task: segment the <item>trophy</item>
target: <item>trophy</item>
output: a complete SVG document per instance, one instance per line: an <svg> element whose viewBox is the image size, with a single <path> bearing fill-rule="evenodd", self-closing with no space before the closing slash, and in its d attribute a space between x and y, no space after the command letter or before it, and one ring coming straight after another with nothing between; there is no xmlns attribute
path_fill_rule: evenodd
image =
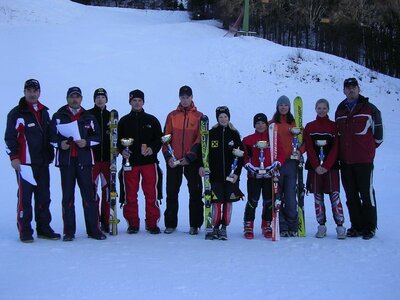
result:
<svg viewBox="0 0 400 300"><path fill-rule="evenodd" d="M238 148L237 149L233 149L233 151L232 152L235 157L231 167L231 171L229 175L226 178L226 180L233 183L234 178L233 180L234 171L235 171L237 167L238 159L239 157L243 157L244 151L243 151Z"/></svg>
<svg viewBox="0 0 400 300"><path fill-rule="evenodd" d="M292 144L293 148L292 153L290 157L292 159L299 160L299 156L297 152L298 150L299 143L298 138L298 136L301 132L301 128L297 127L293 127L289 129L289 130L293 136L293 142Z"/></svg>
<svg viewBox="0 0 400 300"><path fill-rule="evenodd" d="M324 161L325 156L324 153L324 146L328 145L326 140L316 140L315 143L318 147L320 147L319 155L320 165L322 165Z"/></svg>
<svg viewBox="0 0 400 300"><path fill-rule="evenodd" d="M180 161L175 158L173 149L172 148L170 144L172 137L172 135L170 134L168 134L161 137L161 141L162 143L167 145L168 152L169 152L173 160L174 167L175 166L180 164Z"/></svg>
<svg viewBox="0 0 400 300"><path fill-rule="evenodd" d="M120 140L122 145L127 148L126 149L129 153L129 147L133 144L134 140L133 138L123 138ZM131 166L129 162L129 159L126 159L126 161L124 165L124 169L129 169Z"/></svg>
<svg viewBox="0 0 400 300"><path fill-rule="evenodd" d="M259 158L260 162L260 167L257 173L261 175L266 174L266 172L264 164L264 149L266 149L268 144L267 145L267 141L259 141L256 143L256 147L260 150L260 154Z"/></svg>

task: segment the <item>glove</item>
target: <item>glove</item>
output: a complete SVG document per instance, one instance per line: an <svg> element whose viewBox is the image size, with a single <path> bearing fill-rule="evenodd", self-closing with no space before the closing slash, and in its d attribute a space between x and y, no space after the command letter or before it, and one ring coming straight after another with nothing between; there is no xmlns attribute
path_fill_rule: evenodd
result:
<svg viewBox="0 0 400 300"><path fill-rule="evenodd" d="M245 167L248 172L249 172L251 176L256 177L257 177L258 173L259 167L256 167L254 166L250 163L246 163Z"/></svg>
<svg viewBox="0 0 400 300"><path fill-rule="evenodd" d="M278 161L274 161L271 165L266 168L267 174L268 174L272 175L273 171L277 171L281 167L281 163Z"/></svg>

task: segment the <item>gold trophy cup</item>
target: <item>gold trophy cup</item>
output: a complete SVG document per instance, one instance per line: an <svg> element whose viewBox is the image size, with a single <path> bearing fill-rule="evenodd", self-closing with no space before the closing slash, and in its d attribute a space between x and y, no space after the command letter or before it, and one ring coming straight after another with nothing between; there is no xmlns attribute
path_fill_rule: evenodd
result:
<svg viewBox="0 0 400 300"><path fill-rule="evenodd" d="M264 149L266 149L268 145L267 141L259 141L256 143L256 147L260 150L260 154L259 158L260 162L260 167L257 173L261 175L266 174L266 172L264 164Z"/></svg>
<svg viewBox="0 0 400 300"><path fill-rule="evenodd" d="M120 140L122 145L127 148L125 149L128 151L129 151L129 147L133 144L134 140L133 138L123 138ZM126 161L124 165L124 169L128 168L128 170L131 166L129 162L129 159L126 159Z"/></svg>
<svg viewBox="0 0 400 300"><path fill-rule="evenodd" d="M174 166L176 166L180 164L180 160L177 160L174 155L174 151L171 146L170 143L172 139L172 135L170 134L168 134L161 137L161 142L164 144L166 144L168 151L172 157Z"/></svg>
<svg viewBox="0 0 400 300"><path fill-rule="evenodd" d="M226 178L226 180L233 183L234 177L233 179L234 172L237 167L238 159L239 157L243 157L244 153L244 151L243 151L238 148L235 149L234 148L232 152L235 157L231 167L231 171L229 175Z"/></svg>

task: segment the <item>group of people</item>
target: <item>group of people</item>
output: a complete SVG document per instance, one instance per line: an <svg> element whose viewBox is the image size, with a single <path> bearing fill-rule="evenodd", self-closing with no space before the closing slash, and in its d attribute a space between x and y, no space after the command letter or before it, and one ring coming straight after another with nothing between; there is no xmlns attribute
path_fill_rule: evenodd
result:
<svg viewBox="0 0 400 300"><path fill-rule="evenodd" d="M216 110L217 124L209 130L209 172L212 194L212 232L207 232L207 239L227 240L227 227L231 222L232 203L244 197L239 185L242 167L247 171L247 201L244 214L244 237L253 240L256 209L261 195L262 199L261 231L264 238L272 238L271 222L274 205L272 176L279 176L279 194L282 204L279 211L280 237L293 237L298 235L298 212L296 194L298 165L303 153L307 152L306 168L308 172L306 187L314 196L316 217L319 225L315 237L322 238L327 234L324 195L328 193L339 239L361 236L365 239L373 238L377 225L376 202L372 179L375 150L383 142L383 129L380 111L361 94L358 82L354 77L344 80L343 90L346 97L339 105L335 114L335 122L328 119L329 102L322 98L315 103L316 120L307 124L303 130L304 144L294 148L292 128L296 128L289 98L283 95L277 100L275 113L270 121L264 113L257 113L252 120L255 132L241 139L239 131L232 125L229 107L219 106ZM17 224L20 240L26 243L33 242L32 217L32 194L35 200L34 209L37 237L54 240L62 237L51 228L49 164L54 160L61 173L62 195L63 241L74 241L76 229L74 192L77 181L81 193L87 236L97 240L107 239L105 233L110 232L110 208L109 197L110 175L110 112L107 108L108 96L105 88L96 89L93 96L95 107L86 111L82 106L82 93L79 87L70 87L66 94L67 103L50 118L47 107L40 102L40 82L31 78L24 84L24 96L8 114L5 140L12 167L16 171L18 186L18 201ZM130 112L118 121L118 150L123 159L120 181L123 215L127 222L129 235L140 231L138 196L140 183L145 199L145 229L152 234L159 234L160 207L158 201L162 192L161 172L157 155L161 149L166 163L166 208L164 213L165 233L172 234L178 226L179 193L183 177L187 179L189 194L189 234L197 236L204 220L203 188L202 179L207 170L203 167L201 140L199 124L202 114L194 105L192 88L183 85L179 90L179 106L168 114L163 131L157 117L144 112L145 94L137 89L129 93ZM339 197L340 175L346 195L351 226L346 232L342 205ZM76 122L80 138L64 136L60 126ZM273 156L268 128L272 124L277 127L277 137ZM26 167L31 168L35 184L25 179ZM101 197L96 194L101 184Z"/></svg>

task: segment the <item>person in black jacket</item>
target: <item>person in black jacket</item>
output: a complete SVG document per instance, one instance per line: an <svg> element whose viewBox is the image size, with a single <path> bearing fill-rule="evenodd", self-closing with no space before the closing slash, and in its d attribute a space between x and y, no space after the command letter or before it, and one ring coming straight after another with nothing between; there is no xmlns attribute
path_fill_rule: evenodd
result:
<svg viewBox="0 0 400 300"><path fill-rule="evenodd" d="M227 240L227 234L226 228L230 223L232 211L232 202L237 201L243 197L243 193L239 190L239 182L243 161L243 148L239 132L234 127L230 121L230 113L228 107L221 106L216 108L216 117L218 122L209 132L209 162L211 187L213 192L212 205L212 220L213 230L206 239L214 239ZM234 149L237 154L237 161L236 168L232 169L235 160ZM202 166L199 171L200 176L204 176L204 169Z"/></svg>
<svg viewBox="0 0 400 300"><path fill-rule="evenodd" d="M49 142L49 126L50 120L48 112L48 108L39 102L40 92L40 85L38 80L34 79L30 79L25 82L24 89L24 96L20 99L19 104L10 111L7 117L7 122L5 134L5 141L7 148L7 153L10 158L12 167L15 171L17 176L18 186L17 225L21 242L29 243L33 241L33 231L31 225L33 215L31 202L33 193L35 200L35 216L37 237L55 240L60 239L60 234L54 232L54 230L50 227L51 215L49 208L51 200L50 197L50 184L49 165L52 161L54 157L54 151ZM37 185L31 184L21 176L21 166L30 166Z"/></svg>
<svg viewBox="0 0 400 300"><path fill-rule="evenodd" d="M110 112L106 106L108 99L107 91L103 88L99 88L94 91L94 97L93 95L95 106L91 109L87 111L94 115L100 127L100 132L101 140L99 144L93 147L95 162L93 169L94 191L95 189L97 203L100 207L100 219L101 229L105 232L110 233L110 228L109 224L110 216L109 188L110 180L110 133L109 129L110 117ZM97 195L98 185L100 180L102 194L101 198Z"/></svg>
<svg viewBox="0 0 400 300"><path fill-rule="evenodd" d="M123 157L123 163L125 166L122 173L122 178L125 189L125 196L123 210L123 214L128 224L127 233L134 234L138 232L140 227L140 220L138 212L138 193L140 180L145 198L145 202L146 220L145 218L146 229L152 234L160 234L160 229L158 223L160 216L160 209L157 200L157 184L159 179L157 169L158 163L157 154L161 148L161 140L162 132L160 123L156 117L145 112L143 108L144 102L144 93L140 90L136 89L129 93L129 103L131 106L131 112L121 118L118 124L118 147ZM121 143L121 139L127 139L132 138L133 142L128 148ZM129 167L125 164L129 162Z"/></svg>
<svg viewBox="0 0 400 300"><path fill-rule="evenodd" d="M86 231L89 237L98 240L103 240L107 238L101 231L99 227L99 214L93 186L92 176L93 164L94 166L92 147L98 144L101 139L99 126L94 116L81 107L82 97L81 89L78 87L70 87L67 92L67 105L63 106L54 114L50 125L51 137L51 141L56 148L56 166L60 168L62 189L62 204L63 210L64 232L63 241L74 241L76 229L74 198L76 181L78 183L81 193L86 227ZM62 125L68 124L72 125L76 120L79 133L79 137L65 136L60 132Z"/></svg>

